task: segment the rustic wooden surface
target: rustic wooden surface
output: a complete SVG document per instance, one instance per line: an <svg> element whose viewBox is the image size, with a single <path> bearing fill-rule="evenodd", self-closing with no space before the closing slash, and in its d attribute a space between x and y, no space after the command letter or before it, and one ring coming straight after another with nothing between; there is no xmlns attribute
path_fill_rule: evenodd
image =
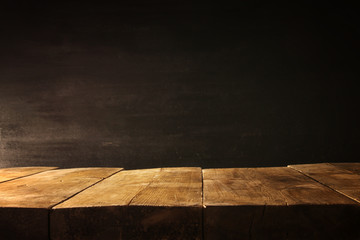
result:
<svg viewBox="0 0 360 240"><path fill-rule="evenodd" d="M121 168L82 168L80 169L67 169L53 170L44 172L30 176L6 182L0 183L0 239L14 239L14 233L16 233L16 239L48 239L48 213L48 209L101 180L104 178L121 170Z"/></svg>
<svg viewBox="0 0 360 240"><path fill-rule="evenodd" d="M8 168L0 169L0 183L3 182L31 175L49 170L52 170L57 168L55 167L19 167L15 168Z"/></svg>
<svg viewBox="0 0 360 240"><path fill-rule="evenodd" d="M130 205L147 206L184 206L189 207L193 206L198 207L202 207L202 177L201 168L163 168L158 176L155 177L148 187L136 195Z"/></svg>
<svg viewBox="0 0 360 240"><path fill-rule="evenodd" d="M354 221L360 220L360 212L359 205L352 200L334 191L290 168L278 168L226 169L203 169L204 195L204 229L205 239L252 239L355 239L360 236L360 232Z"/></svg>
<svg viewBox="0 0 360 240"><path fill-rule="evenodd" d="M55 207L51 213L51 239L97 239L106 237L108 239L201 239L202 209L202 183L201 168L164 168L160 169L150 169L123 171L80 193L74 197Z"/></svg>
<svg viewBox="0 0 360 240"><path fill-rule="evenodd" d="M355 200L356 201L360 202L360 174L355 174L354 171L356 171L357 164L355 164L353 168L350 164L341 165L337 166L332 164L326 163L322 163L318 164L291 165L289 166L295 169L304 174L329 187L334 190L343 194ZM350 169L356 169L351 171Z"/></svg>
<svg viewBox="0 0 360 240"><path fill-rule="evenodd" d="M360 230L357 225L360 220L360 204L358 198L359 184L358 163L333 163L329 164L295 165L287 167L210 169L192 168L161 168L123 171L119 168L92 168L48 170L28 176L13 179L0 183L0 239L192 239L360 239ZM0 168L0 172L10 173L16 169L6 171ZM3 180L12 174L2 174Z"/></svg>
<svg viewBox="0 0 360 240"><path fill-rule="evenodd" d="M360 174L360 163L331 163L331 165L333 165L337 167L342 168L346 170L350 171L357 174Z"/></svg>

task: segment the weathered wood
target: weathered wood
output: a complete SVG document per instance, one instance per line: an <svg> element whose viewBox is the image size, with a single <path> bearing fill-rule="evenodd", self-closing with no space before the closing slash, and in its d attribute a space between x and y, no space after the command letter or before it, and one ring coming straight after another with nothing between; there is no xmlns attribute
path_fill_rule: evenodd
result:
<svg viewBox="0 0 360 240"><path fill-rule="evenodd" d="M125 170L118 173L106 179L100 183L93 186L85 191L82 192L75 197L71 198L55 207L55 209L71 208L82 207L88 207L117 206L128 205L135 196L137 194L149 185L153 180L157 176L158 176L161 170L159 167L155 169L133 170Z"/></svg>
<svg viewBox="0 0 360 240"><path fill-rule="evenodd" d="M229 169L203 169L204 197L204 233L205 239L294 239L360 239L360 231L356 223L360 220L360 205L348 198L314 181L293 169L276 167L277 168Z"/></svg>
<svg viewBox="0 0 360 240"><path fill-rule="evenodd" d="M321 163L317 164L289 165L289 167L293 168L323 184L333 189L338 192L343 194L351 198L360 203L360 175L356 174L352 171L347 170L342 167L327 163Z"/></svg>
<svg viewBox="0 0 360 240"><path fill-rule="evenodd" d="M158 176L155 177L148 187L135 196L130 205L143 206L174 206L178 207L185 206L202 206L202 183L201 168L163 168Z"/></svg>
<svg viewBox="0 0 360 240"><path fill-rule="evenodd" d="M201 239L202 220L202 180L200 168L164 168L160 169L151 169L123 171L80 193L74 197L58 205L51 211L50 218L51 225L50 230L52 239L170 239Z"/></svg>
<svg viewBox="0 0 360 240"><path fill-rule="evenodd" d="M360 163L332 163L330 164L340 168L350 171L357 174L360 174Z"/></svg>
<svg viewBox="0 0 360 240"><path fill-rule="evenodd" d="M200 168L164 168L123 171L111 168L92 168L51 170L15 179L6 180L0 184L0 239L49 239L49 230L52 239L201 239L203 223L205 239L239 239L244 238L267 239L360 239L360 231L357 226L360 221L360 206L356 197L359 190L360 174L356 173L358 164L333 163L329 164L295 165L286 168L203 169L204 202L202 199L202 177Z"/></svg>
<svg viewBox="0 0 360 240"><path fill-rule="evenodd" d="M52 170L58 168L56 167L18 167L14 168L6 168L0 169L0 183L3 182L31 175L49 170Z"/></svg>
<svg viewBox="0 0 360 240"><path fill-rule="evenodd" d="M48 171L22 178L17 179L0 184L0 239L48 239L48 212L51 207L63 201L108 176L121 170L121 168L84 168L80 169L64 169Z"/></svg>

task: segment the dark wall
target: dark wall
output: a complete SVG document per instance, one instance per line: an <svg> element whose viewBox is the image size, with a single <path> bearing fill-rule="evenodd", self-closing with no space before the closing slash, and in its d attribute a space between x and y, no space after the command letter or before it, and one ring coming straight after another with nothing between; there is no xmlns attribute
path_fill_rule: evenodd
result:
<svg viewBox="0 0 360 240"><path fill-rule="evenodd" d="M36 165L48 165L64 167L89 166L119 166L128 168L175 166L230 167L261 166L275 166L297 163L359 161L359 121L357 117L359 96L355 84L358 79L358 47L359 37L356 8L345 3L334 5L294 4L280 5L243 3L239 5L194 4L190 1L124 2L117 4L47 3L11 2L3 4L0 19L1 43L0 68L0 167Z"/></svg>

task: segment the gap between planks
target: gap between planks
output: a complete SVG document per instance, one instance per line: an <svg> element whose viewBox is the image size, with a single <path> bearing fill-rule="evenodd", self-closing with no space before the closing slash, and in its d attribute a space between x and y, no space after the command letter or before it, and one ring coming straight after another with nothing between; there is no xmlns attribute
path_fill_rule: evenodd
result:
<svg viewBox="0 0 360 240"><path fill-rule="evenodd" d="M360 201L355 198L352 197L324 183L312 177L300 170L295 168L290 165L286 166L302 174L312 180L328 188L333 191L342 195L359 204L360 204ZM339 167L342 170L347 171L353 174L358 174L353 172L352 172L346 169ZM332 163L326 163L335 167L337 167L337 166L330 164Z"/></svg>
<svg viewBox="0 0 360 240"><path fill-rule="evenodd" d="M51 212L55 206L56 206L72 198L80 193L97 184L114 175L122 171L124 169L121 169L117 171L105 177L104 177L98 181L89 186L74 194L61 201L56 204L53 205L49 207L48 216L48 240L51 240L51 222L50 220L51 216Z"/></svg>
<svg viewBox="0 0 360 240"><path fill-rule="evenodd" d="M119 170L107 176L102 178L98 181L90 185L76 193L55 204L49 207L49 209L52 209L58 205L59 205L68 200L74 197L84 191L91 187L92 187L108 178L124 170L122 169ZM50 210L49 213L50 215Z"/></svg>
<svg viewBox="0 0 360 240"><path fill-rule="evenodd" d="M154 175L149 183L144 188L139 190L131 199L127 205L128 206L130 206L132 202L133 202L135 198L143 192L153 183L156 178L157 177L158 177L163 170L163 168L160 168L160 171L158 173L154 174Z"/></svg>
<svg viewBox="0 0 360 240"><path fill-rule="evenodd" d="M8 179L6 180L0 181L0 185L2 183L4 183L15 180L26 177L32 176L37 174L42 173L49 171L58 169L58 167L48 167L48 169L44 169L37 172L30 173L26 175L20 176L13 178Z"/></svg>

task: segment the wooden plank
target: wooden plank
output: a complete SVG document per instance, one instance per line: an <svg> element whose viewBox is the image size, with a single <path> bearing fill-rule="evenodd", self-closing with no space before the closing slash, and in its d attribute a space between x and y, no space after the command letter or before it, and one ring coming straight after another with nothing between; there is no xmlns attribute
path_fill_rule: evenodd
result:
<svg viewBox="0 0 360 240"><path fill-rule="evenodd" d="M164 168L160 169L129 170L118 173L82 192L70 199L58 205L51 211L50 218L51 239L179 239L200 239L202 227L202 185L201 168Z"/></svg>
<svg viewBox="0 0 360 240"><path fill-rule="evenodd" d="M357 174L360 174L360 163L332 163L330 164L340 168L350 171Z"/></svg>
<svg viewBox="0 0 360 240"><path fill-rule="evenodd" d="M0 183L3 182L19 178L31 175L49 170L52 170L58 168L56 167L16 167L14 168L4 168L0 169Z"/></svg>
<svg viewBox="0 0 360 240"><path fill-rule="evenodd" d="M283 167L257 168L203 169L204 193L204 233L205 239L294 239L359 239L360 231L356 223L360 220L360 205L348 198L334 191L290 168Z"/></svg>
<svg viewBox="0 0 360 240"><path fill-rule="evenodd" d="M128 205L135 196L137 194L145 188L152 182L154 178L158 176L161 170L159 167L155 169L131 170L125 170L118 173L106 179L100 183L93 186L85 191L81 192L75 197L71 198L64 202L56 206L54 209L74 208L81 207L91 207L114 206L124 206Z"/></svg>
<svg viewBox="0 0 360 240"><path fill-rule="evenodd" d="M338 192L343 194L351 198L360 203L360 175L355 173L352 171L347 170L342 167L327 163L321 163L317 164L312 164L292 165L288 166L297 170L302 173L331 188Z"/></svg>
<svg viewBox="0 0 360 240"><path fill-rule="evenodd" d="M17 179L0 184L0 239L49 239L48 228L48 221L49 209L53 206L63 201L104 178L121 170L121 168L82 168L80 169L64 169L48 171L22 178Z"/></svg>
<svg viewBox="0 0 360 240"><path fill-rule="evenodd" d="M202 206L202 177L200 168L163 168L158 176L152 181L150 185L134 197L134 198L130 205L135 206L174 206L178 207L183 206Z"/></svg>

